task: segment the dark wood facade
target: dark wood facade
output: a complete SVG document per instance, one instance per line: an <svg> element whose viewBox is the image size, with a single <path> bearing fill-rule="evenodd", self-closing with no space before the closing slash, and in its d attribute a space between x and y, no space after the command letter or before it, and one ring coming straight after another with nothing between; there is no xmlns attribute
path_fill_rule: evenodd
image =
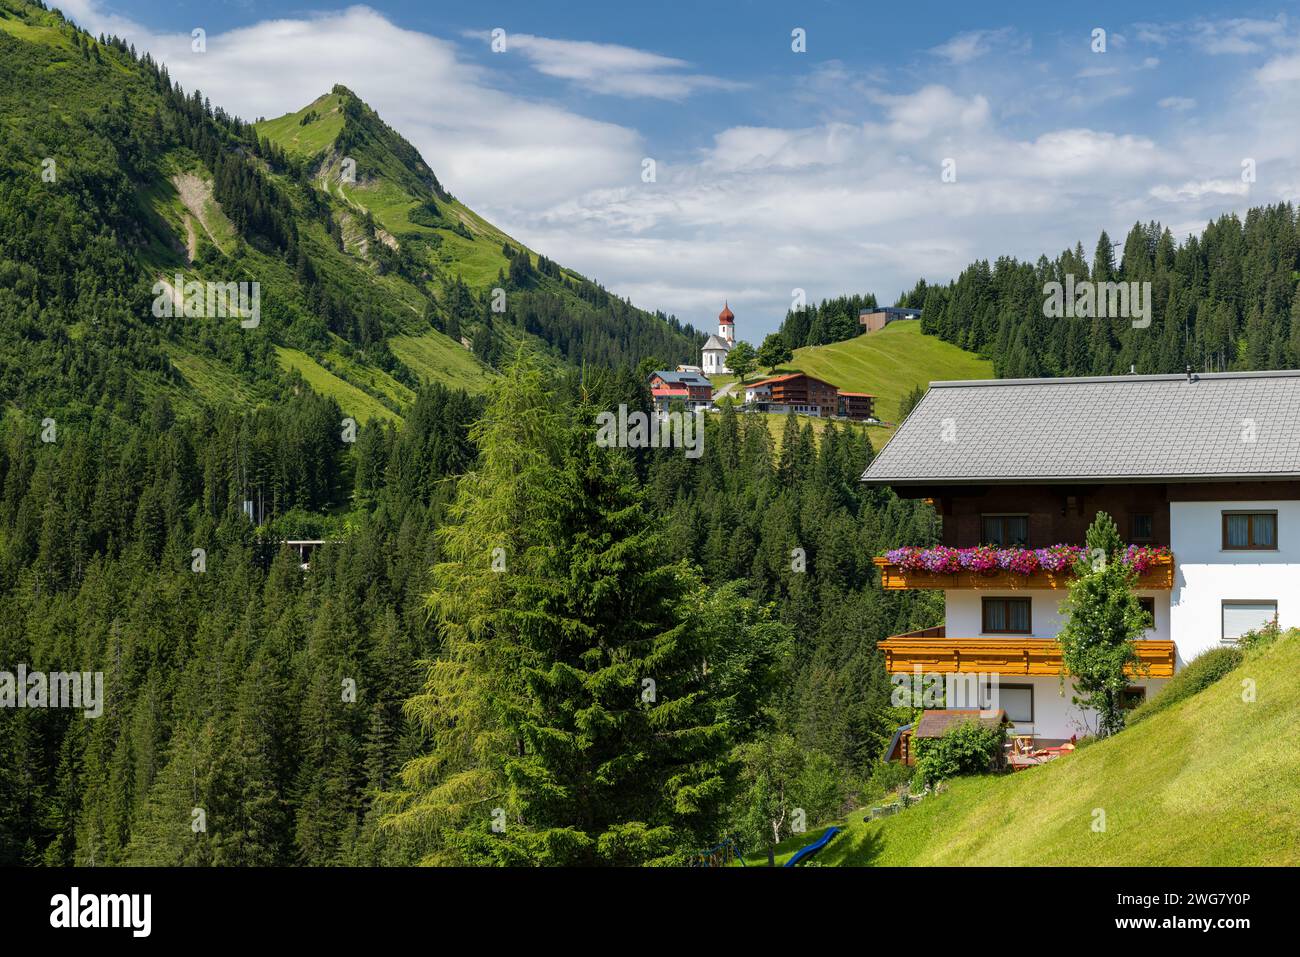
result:
<svg viewBox="0 0 1300 957"><path fill-rule="evenodd" d="M874 414L874 395L857 392L840 392L838 402L838 415L854 420L863 420L872 418Z"/></svg>
<svg viewBox="0 0 1300 957"><path fill-rule="evenodd" d="M794 407L798 411L816 411L819 416L828 417L839 413L839 394L836 386L812 376L799 372L790 373L749 384L746 389L767 389L768 397L759 401L760 406Z"/></svg>
<svg viewBox="0 0 1300 957"><path fill-rule="evenodd" d="M1028 516L1028 547L1037 548L1060 543L1083 544L1087 530L1098 512L1105 511L1116 521L1123 541L1170 546L1170 502L1205 501L1300 500L1300 482L1224 482L1217 483L963 486L896 488L899 494L932 499L942 518L942 544L958 548L990 543L984 538L985 516Z"/></svg>

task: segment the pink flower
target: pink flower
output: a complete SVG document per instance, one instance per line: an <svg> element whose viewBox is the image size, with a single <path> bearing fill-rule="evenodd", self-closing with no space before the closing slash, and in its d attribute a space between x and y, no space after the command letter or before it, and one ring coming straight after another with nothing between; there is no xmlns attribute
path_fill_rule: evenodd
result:
<svg viewBox="0 0 1300 957"><path fill-rule="evenodd" d="M999 553L997 549L987 546L979 546L971 548L959 549L959 562L962 568L976 572L982 572L999 567Z"/></svg>
<svg viewBox="0 0 1300 957"><path fill-rule="evenodd" d="M1158 562L1167 559L1172 554L1166 546L1129 545L1121 557L1121 561L1128 566L1138 575L1142 575Z"/></svg>
<svg viewBox="0 0 1300 957"><path fill-rule="evenodd" d="M949 574L957 572L961 567L959 553L957 549L945 546L935 546L929 549L924 550L921 560L925 570L935 573Z"/></svg>
<svg viewBox="0 0 1300 957"><path fill-rule="evenodd" d="M1018 547L999 549L997 553L997 559L999 567L1015 574L1026 576L1033 574L1039 567L1038 555L1033 550Z"/></svg>
<svg viewBox="0 0 1300 957"><path fill-rule="evenodd" d="M1021 576L1029 576L1040 570L1052 573L1070 572L1081 557L1087 554L1086 546L1060 543L1046 548L1032 549L1019 547L999 548L980 546L958 549L947 546L903 547L886 552L886 560L905 571L950 574L963 570L979 573L999 569ZM1121 561L1140 576L1156 564L1169 558L1172 552L1165 546L1131 545L1121 554Z"/></svg>
<svg viewBox="0 0 1300 957"><path fill-rule="evenodd" d="M908 571L919 571L925 569L920 557L924 549L909 546L895 549L888 551L885 557L889 563L897 565L902 569Z"/></svg>
<svg viewBox="0 0 1300 957"><path fill-rule="evenodd" d="M1076 545L1058 544L1049 547L1037 549L1035 553L1040 567L1046 571L1056 573L1071 570L1082 555L1086 554L1086 547Z"/></svg>

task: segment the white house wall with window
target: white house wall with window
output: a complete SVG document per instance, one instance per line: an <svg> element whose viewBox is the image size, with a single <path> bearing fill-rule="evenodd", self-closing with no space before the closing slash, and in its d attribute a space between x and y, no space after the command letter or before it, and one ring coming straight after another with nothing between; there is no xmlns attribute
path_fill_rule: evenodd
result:
<svg viewBox="0 0 1300 957"><path fill-rule="evenodd" d="M1171 547L1178 560L1178 571L1171 597L1170 618L1181 665L1205 650L1235 638L1275 617L1282 628L1300 625L1300 501L1220 502L1171 502Z"/></svg>
<svg viewBox="0 0 1300 957"><path fill-rule="evenodd" d="M1096 715L1072 704L1073 683L1055 676L1001 675L995 681L998 685L996 702L989 688L983 688L981 701L973 701L968 686L954 684L955 698L947 705L954 708L995 707L1005 709L1017 733L1060 739L1096 733ZM1003 595L959 589L945 590L947 634L976 637L1018 633L996 630L1010 617L1014 626L1028 625L1028 631L1020 633L1037 638L1056 638L1066 621L1060 609L1065 594L1051 589ZM1152 614L1155 627L1146 633L1147 639L1168 640L1170 636L1170 602L1168 593L1138 590L1138 594ZM1168 679L1146 678L1134 682L1147 696L1155 695ZM1009 615L1001 613L1002 600L1016 603L1021 607Z"/></svg>

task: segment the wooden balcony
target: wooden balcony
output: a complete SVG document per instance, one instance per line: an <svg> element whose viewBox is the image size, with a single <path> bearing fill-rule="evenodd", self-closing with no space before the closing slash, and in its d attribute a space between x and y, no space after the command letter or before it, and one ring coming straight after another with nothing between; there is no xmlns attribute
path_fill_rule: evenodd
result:
<svg viewBox="0 0 1300 957"><path fill-rule="evenodd" d="M1049 572L1041 570L1025 575L999 569L981 572L959 571L951 574L906 570L882 557L873 559L880 572L882 589L964 589L1010 591L1042 589L1066 589L1073 577L1072 572ZM1163 559L1157 559L1149 569L1138 577L1135 587L1142 590L1171 590L1174 583L1174 559L1170 556Z"/></svg>
<svg viewBox="0 0 1300 957"><path fill-rule="evenodd" d="M996 673L1002 675L1059 675L1062 665L1061 647L1055 639L1009 636L948 638L944 626L892 636L878 643L885 655L887 673L910 673L919 668L922 673ZM1132 677L1165 678L1174 675L1175 647L1171 640L1142 639L1136 642L1140 667L1130 670Z"/></svg>

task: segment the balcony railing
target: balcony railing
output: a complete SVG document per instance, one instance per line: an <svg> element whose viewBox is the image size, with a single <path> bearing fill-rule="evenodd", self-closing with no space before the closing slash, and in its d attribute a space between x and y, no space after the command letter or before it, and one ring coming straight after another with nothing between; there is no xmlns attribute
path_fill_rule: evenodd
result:
<svg viewBox="0 0 1300 957"><path fill-rule="evenodd" d="M968 568L964 567L949 571L910 567L889 557L876 557L874 562L880 571L882 587L886 589L973 589L1007 591L1030 589L1066 589L1073 577L1073 561L1054 569L1039 566L1029 569L1025 566L1034 564L1036 559L1020 563L1013 568L993 567ZM1162 548L1159 554L1142 555L1135 587L1146 590L1170 590L1174 583L1174 557ZM965 561L971 561L971 549L947 549L945 555L940 548L922 551L939 553L933 564L940 568L953 565L953 553L960 553ZM987 564L987 559L974 559L975 564ZM1031 550L1021 550L1032 555Z"/></svg>
<svg viewBox="0 0 1300 957"><path fill-rule="evenodd" d="M1062 648L1056 639L1009 636L983 637L947 637L945 626L940 626L890 637L878 643L885 655L887 673L910 673L919 668L922 673L994 673L1002 675L1058 675L1062 669ZM1171 640L1143 639L1135 642L1139 667L1129 669L1132 677L1164 678L1173 676L1175 664L1175 646Z"/></svg>

